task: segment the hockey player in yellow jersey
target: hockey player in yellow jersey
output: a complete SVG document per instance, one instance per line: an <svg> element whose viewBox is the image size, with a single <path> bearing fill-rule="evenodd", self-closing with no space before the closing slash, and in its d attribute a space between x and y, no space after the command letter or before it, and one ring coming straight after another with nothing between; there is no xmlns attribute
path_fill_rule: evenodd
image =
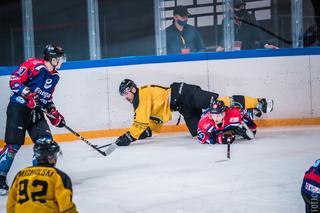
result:
<svg viewBox="0 0 320 213"><path fill-rule="evenodd" d="M71 179L63 172L55 167L57 159L57 155L60 151L59 145L50 138L48 137L40 137L36 142L34 146L34 164L38 164L37 166L33 166L23 169L16 175L9 192L7 204L7 213L73 213L77 213L76 207L72 200L72 186Z"/></svg>
<svg viewBox="0 0 320 213"><path fill-rule="evenodd" d="M180 82L175 82L170 85L170 87L166 87L155 85L148 85L138 88L132 80L128 79L124 79L120 84L119 89L119 93L126 98L126 100L133 104L134 112L134 121L128 132L120 136L115 143L119 146L127 146L132 142L138 139L143 139L147 137L152 137L152 130L160 130L163 124L172 119L171 111L178 111L183 116L189 131L193 137L197 135L197 126L202 114L202 109L207 109L212 102L218 98L218 94L208 91L203 90L198 86ZM254 98L246 96L236 95L234 96L221 98L227 106L236 105L241 108L252 109L257 109L259 113L263 112L272 111L273 107L273 100L268 101L264 98Z"/></svg>

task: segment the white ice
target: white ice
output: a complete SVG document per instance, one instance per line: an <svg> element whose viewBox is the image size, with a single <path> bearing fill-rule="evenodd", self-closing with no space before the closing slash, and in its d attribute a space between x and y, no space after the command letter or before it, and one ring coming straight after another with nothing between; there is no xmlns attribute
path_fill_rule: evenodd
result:
<svg viewBox="0 0 320 213"><path fill-rule="evenodd" d="M107 157L101 156L82 141L61 144L63 155L59 160L57 167L69 174L73 182L74 200L79 212L140 213L249 213L257 212L262 213L304 213L304 204L300 194L301 183L304 173L319 156L320 144L320 126L299 127L288 127L259 129L257 136L253 141L240 140L231 145L231 160L226 159L226 145L203 145L190 138L187 132L155 135L152 139L137 142L127 147L120 147ZM10 184L17 171L30 165L32 153L32 146L25 146L18 153L8 177ZM89 140L93 143L100 144L112 142L114 138ZM5 212L6 197L0 197L0 212Z"/></svg>

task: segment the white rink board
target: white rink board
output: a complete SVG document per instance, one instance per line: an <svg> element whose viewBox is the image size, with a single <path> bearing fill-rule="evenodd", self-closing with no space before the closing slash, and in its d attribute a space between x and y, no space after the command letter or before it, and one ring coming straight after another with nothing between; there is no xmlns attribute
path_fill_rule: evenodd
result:
<svg viewBox="0 0 320 213"><path fill-rule="evenodd" d="M272 113L264 115L264 118L288 118L311 117L310 107L311 109L310 84L309 56L293 56L291 57L280 57L258 58L223 60L215 60L209 61L209 69L210 89L215 91L221 95L246 95L256 97L265 97L274 99L275 103L275 107ZM319 82L318 85L313 85L319 87Z"/></svg>
<svg viewBox="0 0 320 213"><path fill-rule="evenodd" d="M314 117L320 116L320 56L310 56L310 65L311 73L310 77L311 81L311 93L312 107L311 112L312 116L316 116Z"/></svg>
<svg viewBox="0 0 320 213"><path fill-rule="evenodd" d="M222 95L240 94L259 97L267 97L275 99L275 107L273 112L264 116L264 118L305 118L316 117L320 115L320 55L311 56L296 56L249 58L220 60L210 60L164 63L145 64L81 69L75 70L62 70L60 74L61 78L54 95L54 101L70 126L77 131L101 130L130 127L133 117L133 107L119 95L118 88L122 79L129 78L133 80L140 86L147 84L157 84L163 86L168 86L173 82L185 82L199 85L204 89L209 89ZM10 76L0 76L0 139L4 139L5 123L6 117L5 113L10 93L8 81ZM68 132L64 129L52 128L53 133ZM175 124L178 114L174 112L174 119L167 124Z"/></svg>

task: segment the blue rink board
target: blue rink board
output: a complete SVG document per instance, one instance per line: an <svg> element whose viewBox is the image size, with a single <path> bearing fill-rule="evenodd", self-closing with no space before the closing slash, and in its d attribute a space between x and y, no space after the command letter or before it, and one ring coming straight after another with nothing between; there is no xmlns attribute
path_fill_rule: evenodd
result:
<svg viewBox="0 0 320 213"><path fill-rule="evenodd" d="M60 70L60 71L81 69L88 68L102 67L121 66L144 64L164 63L175 62L199 61L204 60L221 60L243 58L271 57L295 56L308 55L320 55L320 48L314 47L316 48L298 48L286 49L270 50L266 49L252 50L246 50L230 52L206 52L200 53L182 54L159 56L134 56L130 57L110 58L98 60L93 60L73 61L64 63ZM15 70L17 66L13 66L9 67L0 67L0 76L9 75Z"/></svg>

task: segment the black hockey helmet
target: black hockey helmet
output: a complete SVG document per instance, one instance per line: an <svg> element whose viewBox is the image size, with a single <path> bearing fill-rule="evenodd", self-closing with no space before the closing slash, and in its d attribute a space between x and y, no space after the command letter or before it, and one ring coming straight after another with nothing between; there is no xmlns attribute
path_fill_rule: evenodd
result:
<svg viewBox="0 0 320 213"><path fill-rule="evenodd" d="M132 80L128 79L124 79L120 84L119 88L119 92L121 96L123 96L125 92L130 90L134 87L136 87L136 85Z"/></svg>
<svg viewBox="0 0 320 213"><path fill-rule="evenodd" d="M226 108L224 102L220 100L217 100L213 102L210 106L210 113L213 114L219 114L225 111Z"/></svg>
<svg viewBox="0 0 320 213"><path fill-rule="evenodd" d="M34 153L34 157L41 163L49 163L49 158L57 160L58 153L60 153L60 148L58 144L54 141L53 141L51 137L45 136L41 136L37 138L33 148Z"/></svg>
<svg viewBox="0 0 320 213"><path fill-rule="evenodd" d="M43 52L44 58L44 60L49 61L51 61L52 58L58 58L63 57L65 56L64 51L62 48L63 47L56 46L52 44L47 44L49 45L46 45Z"/></svg>

